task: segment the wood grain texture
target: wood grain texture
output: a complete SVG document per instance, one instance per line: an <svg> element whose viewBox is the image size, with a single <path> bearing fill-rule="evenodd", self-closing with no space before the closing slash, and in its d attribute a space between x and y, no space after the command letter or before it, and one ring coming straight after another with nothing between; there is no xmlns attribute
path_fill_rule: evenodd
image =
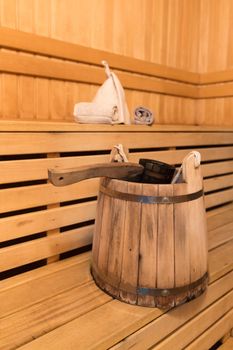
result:
<svg viewBox="0 0 233 350"><path fill-rule="evenodd" d="M51 54L51 45L48 39L57 39L62 42L60 48L54 45L54 57L59 58L61 52L64 57L64 51L70 60L79 55L79 61L99 64L102 59L107 59L113 68L127 69L159 77L167 76L175 80L198 82L196 71L197 61L196 57L198 44L196 24L191 21L193 14L198 18L199 2L193 0L189 2L176 0L171 3L160 0L155 2L151 0L144 2L140 0L121 1L107 0L98 1L89 0L84 3L80 0L69 0L67 4L53 0L45 1L34 0L32 6L28 6L28 1L21 1L19 7L16 1L1 0L1 10L0 25L7 28L2 28L0 34L3 47L9 47L9 41L12 48L21 49L36 54L38 48L46 54ZM22 79L14 74L8 75L4 74L2 78L2 96L8 96L7 85L11 88L12 94L16 95L14 99L9 99L2 109L0 115L8 120L12 118L44 120L73 120L73 107L75 102L91 100L96 89L90 82L84 86L80 83L48 81L48 79L28 78L29 85ZM190 98L175 97L163 95L158 95L156 91L149 92L144 83L140 92L132 90L126 91L129 108L132 116L135 106L144 105L153 110L156 115L156 121L162 123L179 123L195 124L196 120L194 101ZM16 29L31 34L43 35L44 39L38 39L38 43L33 44L33 40L25 40L22 34L11 35L8 29ZM191 97L190 92L194 90L192 86L188 85L180 90L180 86L171 84L169 88L175 95L184 94ZM166 86L169 82L164 81L159 84L161 92L166 94ZM26 58L32 62L37 58L43 61L43 59L31 55ZM57 60L51 60L49 66L60 64ZM158 82L153 82L154 90L158 90ZM16 58L22 59L22 55L16 54ZM123 80L123 85L127 86L128 82ZM105 79L102 72L101 82ZM28 91L31 97L27 100ZM67 47L67 43L75 45ZM189 31L184 30L189 26ZM82 46L87 47L83 51Z"/></svg>
<svg viewBox="0 0 233 350"><path fill-rule="evenodd" d="M232 287L232 273L224 275L226 271L222 259L226 254L232 262L231 245L228 250L221 246L215 260L213 255L210 266L210 274L212 282L217 278L221 278L211 285L206 295L171 312L162 314L157 309L133 308L121 303L112 300L107 296L97 290L95 286L90 282L91 278L89 270L89 254L83 254L77 257L48 266L2 282L0 295L4 301L1 305L1 310L7 316L4 320L4 335L1 339L1 345L5 347L15 345L20 346L32 340L32 335L40 338L28 344L24 348L53 348L55 342L59 339L60 349L67 348L67 332L72 332L72 339L71 348L84 348L93 346L97 348L104 348L112 346L118 341L125 339L120 344L124 349L127 344L132 344L140 349L154 344L154 338L159 341L191 319L196 323L201 316L200 312L205 312L204 324L208 324L213 309L218 313L221 305L227 311L232 299L226 295ZM108 327L103 327L107 319L102 317L104 312L108 321ZM21 302L29 292L26 305ZM92 329L92 338L85 335ZM36 288L36 286L43 284L43 288ZM219 300L223 294L226 299ZM79 331L77 336L77 322L79 327ZM62 326L62 337L59 327ZM222 267L222 276L219 272ZM144 326L143 331L138 329ZM126 338L129 333L133 335ZM220 214L218 209L215 214ZM46 335L42 334L52 331ZM11 328L14 323L14 330ZM9 298L4 298L7 294ZM202 322L199 326L204 326Z"/></svg>
<svg viewBox="0 0 233 350"><path fill-rule="evenodd" d="M186 304L167 313L163 313L157 309L143 308L139 307L135 308L130 305L127 305L116 300L111 301L71 321L35 340L23 346L22 349L39 349L44 346L47 349L52 349L57 344L62 349L67 348L67 336L72 337L72 342L69 343L71 349L80 349L87 348L104 349L112 346L121 340L124 340L120 344L124 350L129 345L134 345L136 349L146 349L147 344L151 345L151 337L159 341L173 331L190 319L197 315L207 307L213 303L230 290L232 285L232 272L217 281L210 286L207 294L197 299L191 303ZM131 342L125 337L132 334ZM91 329L92 337L88 336ZM211 266L211 276L214 271ZM145 326L142 333L140 329ZM106 328L106 321L108 325Z"/></svg>
<svg viewBox="0 0 233 350"><path fill-rule="evenodd" d="M22 66L36 76L35 70L37 59L49 67L58 67L54 78L61 77L61 58L99 65L103 58L107 59L112 67L145 74L145 80L141 80L140 92L135 89L135 80L139 78L132 76L125 78L125 74L119 74L123 84L127 89L126 94L131 116L136 106L145 105L155 113L157 122L164 124L173 123L179 124L216 125L233 125L232 68L233 57L232 30L233 6L231 0L175 0L171 2L162 0L141 2L141 0L118 1L110 0L89 0L84 3L80 0L70 0L66 3L53 1L35 0L29 5L28 1L1 0L0 5L0 37L2 47L16 50L20 49L31 54L11 52L3 48L0 53L5 60L5 65L11 61L12 73L22 71ZM0 97L3 102L0 109L0 118L5 119L20 118L20 120L73 120L73 107L76 101L91 101L97 88L92 82L96 74L89 73L89 80L85 83L66 81L50 81L43 65L39 72L44 78L25 77L12 74L2 73L0 79ZM217 82L216 86L202 85L197 93L196 88L190 84L184 86L166 81L151 81L151 75L196 84L200 82L205 84ZM38 56L38 51L55 58L47 60ZM29 39L32 34L38 34L37 40ZM98 79L99 83L103 81L104 77L103 71ZM66 73L64 79L70 80L71 74ZM14 36L11 31L15 29L26 33L17 32ZM194 99L198 94L201 100ZM11 60L6 59L11 53ZM12 54L16 56L12 62ZM82 75L81 69L77 74Z"/></svg>

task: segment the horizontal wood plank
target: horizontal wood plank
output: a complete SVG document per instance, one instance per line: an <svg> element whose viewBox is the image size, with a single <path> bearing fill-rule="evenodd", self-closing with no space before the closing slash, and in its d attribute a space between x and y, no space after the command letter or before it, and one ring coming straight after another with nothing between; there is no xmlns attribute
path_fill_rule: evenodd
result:
<svg viewBox="0 0 233 350"><path fill-rule="evenodd" d="M233 69L227 69L227 70L211 72L202 73L200 76L200 81L198 82L202 85L203 84L215 84L222 83L226 82L233 81Z"/></svg>
<svg viewBox="0 0 233 350"><path fill-rule="evenodd" d="M216 98L232 96L233 94L233 82L226 82L228 83L213 84L209 85L205 85L201 86L198 88L199 96L200 99L212 98Z"/></svg>
<svg viewBox="0 0 233 350"><path fill-rule="evenodd" d="M228 145L233 144L233 133L200 133L159 133L136 133L130 134L126 132L121 134L117 133L105 134L103 138L103 133L71 133L67 134L53 133L0 133L0 155L26 154L62 152L92 151L103 150L111 150L114 145L118 143L122 143L126 147L130 149L139 148L155 148L157 144L159 148L161 147L196 146L194 147L209 145ZM92 142L86 142L91 138Z"/></svg>
<svg viewBox="0 0 233 350"><path fill-rule="evenodd" d="M69 201L83 199L90 197L97 196L99 191L99 179L90 179L78 183L63 187L56 187L51 184L47 184L27 186L5 189L1 190L0 195L0 213L5 213L18 210L25 209ZM216 190L220 190L226 187L233 186L233 174L221 176L204 180L204 188L205 192Z"/></svg>
<svg viewBox="0 0 233 350"><path fill-rule="evenodd" d="M34 121L30 120L26 121L22 120L0 120L0 132L6 131L9 132L77 132L130 132L141 131L148 132L162 132L172 131L179 132L233 132L233 127L221 125L217 126L211 125L184 125L176 124L172 125L166 124L153 124L152 126L142 125L115 125L93 124L81 124L73 122L41 121Z"/></svg>
<svg viewBox="0 0 233 350"><path fill-rule="evenodd" d="M1 71L3 72L50 79L56 79L64 81L80 82L84 83L101 85L106 79L103 68L92 65L79 64L67 61L57 60L52 60L49 58L23 54L7 51L0 51L0 63ZM123 71L118 71L117 75L121 82L124 88L132 90L141 91L154 92L181 97L198 98L198 88L190 84L186 84L167 80L161 80L147 76L131 74Z"/></svg>
<svg viewBox="0 0 233 350"><path fill-rule="evenodd" d="M233 349L233 337L231 337L225 341L219 348L219 350L229 350Z"/></svg>
<svg viewBox="0 0 233 350"><path fill-rule="evenodd" d="M232 214L233 207L233 203L230 203L232 204L222 206L218 208L207 212L207 220L208 230L211 231L215 229L225 225L233 221L233 212Z"/></svg>
<svg viewBox="0 0 233 350"><path fill-rule="evenodd" d="M174 334L170 336L159 344L152 347L152 349L157 350L182 349L195 339L199 337L203 333L207 330L207 334L209 334L207 329L220 319L222 315L224 315L229 312L232 308L233 296L233 292L231 292L224 296L217 302L202 312L196 317L183 326L180 330L177 330ZM209 344L214 345L215 342L213 338L212 338ZM202 348L206 350L206 347Z"/></svg>
<svg viewBox="0 0 233 350"><path fill-rule="evenodd" d="M205 332L200 336L185 349L190 350L194 350L198 349L203 350L207 349L216 343L222 337L228 332L230 331L233 326L233 310L232 310L226 314L217 322Z"/></svg>
<svg viewBox="0 0 233 350"><path fill-rule="evenodd" d="M208 236L209 240L208 239L209 245L209 250L211 250L222 244L223 244L231 240L233 240L233 212L232 214L232 222L225 224L222 221L222 226L219 227L209 232Z"/></svg>
<svg viewBox="0 0 233 350"><path fill-rule="evenodd" d="M163 341L158 344L157 343L161 334L157 335L157 332L162 332L163 336L165 332L162 328L165 323L158 320L152 322L153 325L146 326L127 339L123 342L112 348L112 350L129 348L134 340L134 346L135 350L151 348L155 350L159 350L182 349L202 333L215 322L225 313L231 311L233 304L233 291L231 291L212 305L205 309L198 315L192 319L179 329L173 330L172 336L169 336ZM182 318L182 323L189 318L180 310L175 313L171 312L171 316L178 316ZM153 334L152 328L155 332Z"/></svg>
<svg viewBox="0 0 233 350"><path fill-rule="evenodd" d="M1 161L1 176L0 183L5 184L15 182L28 181L46 179L48 178L48 168L54 168L58 169L65 168L70 168L78 166L103 162L109 162L109 154L105 155L85 156L64 157L49 159L35 159L21 160ZM144 158L155 159L169 163L180 164L190 150L177 150L159 151L153 152L140 152L130 153L129 158L130 162L138 162L139 158ZM200 152L203 161L219 160L230 159L233 155L233 147L216 147L199 149L197 146L196 150ZM226 161L217 163L203 164L202 167L203 176L209 176L223 174L232 172L233 166L233 160L231 161Z"/></svg>
<svg viewBox="0 0 233 350"><path fill-rule="evenodd" d="M14 245L6 248L2 248L0 259L0 272L6 270L10 269L30 263L39 260L51 257L61 253L82 247L88 245L92 243L93 226L88 226L78 229L71 230L63 233L55 234L51 235L47 237L34 240L24 243Z"/></svg>
<svg viewBox="0 0 233 350"><path fill-rule="evenodd" d="M106 303L111 300L111 297L104 293L92 282L85 284L66 291L61 294L55 296L42 304L36 304L29 308L24 310L19 313L11 315L4 319L4 338L0 342L2 349L17 348L24 342L24 343L32 341L32 337L28 330L33 324L33 337L38 337L44 334L45 330L53 329L70 320L80 316ZM41 322L36 322L34 315L32 318L32 314L37 315L37 319L44 320L45 309L48 316L43 328ZM15 327L11 327L13 323ZM59 311L57 307L59 304Z"/></svg>
<svg viewBox="0 0 233 350"><path fill-rule="evenodd" d="M30 208L69 201L82 199L95 196L98 194L99 184L99 179L90 179L65 187L56 187L51 184L18 187L9 189L1 190L0 195L0 213L4 213L17 210Z"/></svg>
<svg viewBox="0 0 233 350"><path fill-rule="evenodd" d="M0 292L1 298L5 302L0 304L0 312L2 316L5 316L26 308L33 304L50 298L53 296L77 286L90 282L92 278L90 272L87 266L90 260L90 252L87 252L74 257L56 262L56 264L50 264L44 267L29 271L1 281L1 288ZM37 288L38 285L43 285L43 288ZM25 294L27 297L25 300Z"/></svg>
<svg viewBox="0 0 233 350"><path fill-rule="evenodd" d="M96 201L92 201L90 202L77 204L46 210L19 215L15 215L14 217L10 217L4 218L0 220L0 242L26 236L66 226L86 221L91 220L95 217Z"/></svg>
<svg viewBox="0 0 233 350"><path fill-rule="evenodd" d="M233 185L233 174L229 174L229 175L218 176L213 178L208 179L204 181L204 188L206 192L208 192L218 190L225 187L232 187ZM233 171L233 168L232 169Z"/></svg>
<svg viewBox="0 0 233 350"><path fill-rule="evenodd" d="M0 27L0 45L7 48L38 54L74 61L91 64L100 65L102 60L104 59L110 63L112 68L125 70L136 73L159 77L191 83L199 83L199 74L178 69L159 64L148 62L130 57L112 53L83 46L41 36L23 32L8 28Z"/></svg>
<svg viewBox="0 0 233 350"><path fill-rule="evenodd" d="M214 249L209 252L209 266L212 266L214 272L210 277L210 282L220 277L223 273L227 273L233 269L232 253L233 249L233 240L229 241L229 242Z"/></svg>
<svg viewBox="0 0 233 350"><path fill-rule="evenodd" d="M0 264L2 271L29 263L52 256L90 244L92 241L93 225L85 227L53 235L48 237L35 240L20 244L15 245L2 249L2 253L0 257ZM233 222L229 223L213 230L209 233L209 250L233 239L232 231L233 229Z"/></svg>
<svg viewBox="0 0 233 350"><path fill-rule="evenodd" d="M162 311L156 308L133 307L130 305L114 300L72 321L67 323L61 327L54 330L22 347L22 350L30 349L31 350L44 348L51 349L59 345L59 349L66 349L68 336L73 341L69 343L69 349L104 349L112 346L148 323L153 324L155 318L159 323L159 332L158 329L158 323L153 331L154 335L158 337L158 340L163 338L175 328L175 329L181 325L187 320L199 313L206 307L212 303L233 287L232 273L231 273L219 280L209 288L206 294L189 303L174 309L161 317ZM148 339L148 334L140 334L144 341ZM77 334L77 328L79 331ZM90 338L90 332L92 335Z"/></svg>
<svg viewBox="0 0 233 350"><path fill-rule="evenodd" d="M215 206L223 204L223 203L232 202L233 194L233 189L226 189L228 190L224 190L211 194L205 196L205 202L206 208L210 208Z"/></svg>
<svg viewBox="0 0 233 350"><path fill-rule="evenodd" d="M207 176L218 175L223 174L232 173L233 167L233 160L229 161L219 162L216 162L208 164L203 164L202 166L202 170L203 176ZM202 154L202 158L203 160L203 156ZM231 157L230 153L229 154Z"/></svg>

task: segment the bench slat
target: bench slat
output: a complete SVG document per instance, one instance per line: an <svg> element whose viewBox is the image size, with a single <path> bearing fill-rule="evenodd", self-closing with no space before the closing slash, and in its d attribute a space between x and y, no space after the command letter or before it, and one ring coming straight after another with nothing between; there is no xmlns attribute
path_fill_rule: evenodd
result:
<svg viewBox="0 0 233 350"><path fill-rule="evenodd" d="M233 348L233 337L231 337L225 341L222 346L219 347L219 350L232 350Z"/></svg>
<svg viewBox="0 0 233 350"><path fill-rule="evenodd" d="M90 252L88 252L71 258L56 262L56 264L50 264L44 267L29 271L2 281L0 293L1 299L5 301L0 304L0 312L2 317L16 312L20 310L25 309L34 304L50 298L74 287L90 282L92 278L89 269L85 267L89 265L90 257Z"/></svg>
<svg viewBox="0 0 233 350"><path fill-rule="evenodd" d="M37 207L50 204L69 201L87 198L88 197L93 197L97 195L99 186L99 179L90 179L92 180L87 180L65 187L56 187L51 184L37 185L6 189L1 191L0 204L0 213L4 213L16 210Z"/></svg>
<svg viewBox="0 0 233 350"><path fill-rule="evenodd" d="M7 336L4 341L10 342L14 342L16 336L18 345L30 340L28 334L32 335L33 330L38 334L45 331L45 324L42 317L40 325L36 322L35 327L33 319L36 316L37 320L41 311L43 316L46 309L46 316L50 307L58 306L63 307L64 301L69 294L68 289L76 284L81 285L88 282L91 278L89 268L89 254L85 254L80 256L45 267L5 281L4 280L0 294L4 301L4 295L8 296L5 303L1 304L4 313L9 315L9 323L4 322L5 325L9 324L9 339ZM232 241L225 245L218 247L210 252L210 280L212 284L209 288L206 296L199 298L192 302L174 310L171 312L181 312L182 308L185 308L183 315L188 319L197 313L201 311L198 307L193 307L193 303L197 303L201 309L211 304L233 287L233 271L226 275L216 282L216 278L219 278L228 272L230 265L233 265L232 256ZM127 335L145 324L149 322L148 316L151 320L158 316L157 309L137 308L118 302L118 306L115 308L116 301L113 301L109 310L106 315L110 315L114 314L117 324L110 322L110 329L105 327L101 330L101 325L99 321L95 323L95 318L96 312L94 309L94 319L89 313L76 320L70 322L76 322L79 320L82 327L78 330L82 333L83 326L86 331L90 332L86 323L84 326L84 320L91 320L90 326L96 324L101 331L106 330L108 335L111 329L119 329L119 313L123 312L123 334ZM60 325L72 318L73 313L66 312L67 318L60 318L60 313L49 312L52 321L46 323L47 331L53 329L54 325ZM14 320L15 327L23 322L25 331L21 328L20 333L16 334L12 334L12 321ZM150 315L138 315L137 313L133 315L128 315L128 310L142 310ZM68 294L58 297L54 305L54 298L49 297L53 295L60 294L62 290L66 293L66 288ZM185 323L183 317L173 317L173 320ZM24 305L21 300L24 296L28 294L27 303ZM117 339L122 339L122 329L116 335ZM36 306L26 310L26 305L30 305L36 302ZM77 300L77 291L73 289L75 296L74 300ZM167 315L164 314L166 325L171 324L166 320ZM108 340L113 345L111 334ZM43 343L42 347L48 349L47 344ZM79 340L75 344L75 348L78 349ZM18 314L13 311L23 309ZM75 308L74 313L79 312L79 308ZM43 342L44 336L37 340ZM35 342L31 342L30 346L38 344ZM85 342L85 333L81 340ZM215 215L212 215L209 220L213 220ZM104 311L101 306L100 310L102 315ZM221 214L226 217L225 210ZM102 347L102 339L98 338ZM220 215L217 209L216 217ZM201 298L205 298L205 303L203 303ZM25 325L25 315L28 322ZM44 288L37 288L38 284ZM31 327L28 333L28 324ZM44 337L51 336L53 332ZM15 298L18 294L21 298ZM154 312L153 318L150 312ZM177 323L174 327L180 327ZM51 346L54 346L53 338ZM157 332L152 332L155 334L161 334ZM215 285L219 286L211 289ZM167 326L162 328L167 330ZM228 263L228 269L225 268ZM41 303L37 303L40 299ZM99 338L99 331L97 335Z"/></svg>
<svg viewBox="0 0 233 350"><path fill-rule="evenodd" d="M90 225L85 227L68 231L61 234L55 234L48 237L42 238L8 247L2 249L2 253L0 256L0 264L2 271L10 269L52 256L90 244L92 243L93 225ZM232 239L233 223L233 219L231 215L231 222L225 225L223 225L223 218L225 213L223 212L221 221L223 226L219 228L209 231L209 249L213 249L221 244L225 243ZM211 222L211 217L207 223ZM227 263L225 267L227 269Z"/></svg>
<svg viewBox="0 0 233 350"><path fill-rule="evenodd" d="M36 180L47 179L47 168L69 168L81 165L91 164L105 162L109 162L109 155L98 155L92 156L88 156L72 157L64 157L49 159L39 159L21 160L1 161L1 183L5 184L13 182L29 181ZM150 152L139 152L131 153L129 156L130 161L137 162L139 158L149 158L171 163L179 164L191 149L186 150L174 150ZM201 153L202 159L204 161L221 160L228 159L233 157L233 147L224 147L200 149L194 148ZM226 161L215 165L214 163L206 164L202 165L204 176L208 176L231 172L233 168L233 160L231 161ZM49 149L47 149L48 153Z"/></svg>
<svg viewBox="0 0 233 350"><path fill-rule="evenodd" d="M126 148L134 149L136 144L136 148L155 148L157 144L160 147L195 146L195 149L199 145L226 145L233 144L233 133L155 133L144 133L136 132L132 134L126 132L121 134L115 133L107 133L103 135L103 133L69 133L65 134L59 133L1 133L0 155L25 154L64 152L68 152L106 150L111 150L115 144L122 143ZM90 138L93 142L87 142Z"/></svg>
<svg viewBox="0 0 233 350"><path fill-rule="evenodd" d="M51 235L47 237L34 240L28 242L15 245L5 248L3 248L0 257L0 271L6 270L20 266L36 261L50 257L71 250L88 245L92 242L93 224L85 227L78 229L71 230L63 233L55 234Z"/></svg>
<svg viewBox="0 0 233 350"><path fill-rule="evenodd" d="M4 323L3 327L4 335L3 339L0 339L1 349L17 348L23 343L30 342L34 337L38 337L44 334L45 330L53 329L70 320L80 316L110 301L111 297L101 291L93 282L90 282L79 286L53 297L52 300L49 299L42 304L44 308L41 308L41 304L34 304L31 308L23 310L19 313L11 315L4 319ZM29 331L28 333L28 328L33 329L33 338ZM44 327L41 327L41 322L45 318ZM57 305L61 306L57 311Z"/></svg>
<svg viewBox="0 0 233 350"><path fill-rule="evenodd" d="M77 262L85 260L85 262L88 258L89 254L86 253L70 259L65 261L61 261L55 264L50 265L45 268L37 269L34 271L28 272L23 275L19 275L1 282L1 289L0 293L9 291L13 287L11 286L16 286L16 289L21 287L21 282L26 283L26 284L30 281L34 281L35 279L43 277L45 272L47 273L53 273L62 268L70 267L71 266ZM221 230L222 228L227 227L228 224L233 222L232 211L233 205L229 205L224 207L217 209L207 213L207 220L209 236L209 243L211 247L213 237L212 233L219 229ZM85 231L85 228L83 228L84 231L77 229L77 232L81 233ZM24 292L19 292L20 296ZM18 302L15 298L14 302ZM0 305L2 307L5 303ZM13 304L13 299L11 303ZM65 232L68 233L69 231Z"/></svg>
<svg viewBox="0 0 233 350"><path fill-rule="evenodd" d="M203 176L207 177L208 176L219 175L229 173L231 173L233 169L233 162L232 160L230 161L217 162L206 164L202 164L202 170Z"/></svg>
<svg viewBox="0 0 233 350"><path fill-rule="evenodd" d="M91 179L65 187L54 187L53 185L49 184L19 187L1 190L0 203L0 213L4 213L17 210L30 208L57 203L97 196L99 187L99 179ZM233 186L233 174L226 175L204 180L204 188L205 192L221 189L227 187Z"/></svg>
<svg viewBox="0 0 233 350"><path fill-rule="evenodd" d="M58 228L95 219L96 201L75 204L46 210L41 210L30 213L11 216L0 219L0 242L1 242L38 233L44 232ZM232 201L233 189L229 189L205 196L206 209L223 203Z"/></svg>
<svg viewBox="0 0 233 350"><path fill-rule="evenodd" d="M209 249L213 249L220 245L221 244L223 244L233 239L233 222L231 222L227 224L224 224L221 226L209 232L208 236L209 240Z"/></svg>
<svg viewBox="0 0 233 350"><path fill-rule="evenodd" d="M233 310L232 310L225 315L217 322L205 332L201 335L192 343L185 349L189 350L194 350L198 349L203 350L210 348L213 345L230 330L233 326Z"/></svg>
<svg viewBox="0 0 233 350"><path fill-rule="evenodd" d="M196 317L183 326L180 330L176 330L174 334L170 336L159 344L152 347L151 349L159 350L182 349L202 333L206 331L208 327L214 324L224 314L232 310L233 296L233 292L230 292L225 296L208 308L200 313L200 315ZM214 344L215 342L211 340L210 346ZM113 350L122 348L116 346ZM205 346L203 349L207 349ZM151 341L153 342L153 337Z"/></svg>
<svg viewBox="0 0 233 350"><path fill-rule="evenodd" d="M72 122L59 121L55 121L27 120L29 121L20 120L20 122L17 120L0 120L0 131L15 132L83 132L128 132L137 132L141 131L148 132L166 132L170 131L177 132L219 132L233 132L233 126L217 125L192 125L184 124L186 125L178 124L153 124L152 126L140 125L115 125L113 126L101 124L81 124L71 121Z"/></svg>
<svg viewBox="0 0 233 350"><path fill-rule="evenodd" d="M152 331L159 341L161 339L188 320L196 315L224 294L233 288L233 274L230 273L214 283L209 287L207 293L191 303L185 304L161 316L163 312L159 309L136 307L114 300L54 330L22 347L22 350L30 349L31 350L45 348L49 350L59 346L59 349L67 349L67 338L72 339L69 345L69 349L105 349L110 347L124 338L155 319L157 322L156 328ZM143 339L147 339L147 335L142 335ZM210 274L212 269L210 264Z"/></svg>
<svg viewBox="0 0 233 350"><path fill-rule="evenodd" d="M93 220L95 216L96 201L92 201L90 202L77 204L46 210L40 210L35 212L24 214L7 217L0 220L0 241L3 242L3 241L13 239L54 229L59 227L66 226L89 220ZM206 208L232 200L233 189L223 191L211 194L205 196ZM88 193L91 196L96 194L95 190L97 185L96 181L91 180L93 187L91 186L87 188L81 186L80 194L74 195L80 198ZM17 209L21 208L21 203L12 201L5 204L5 197L1 197L4 199L0 206L2 211L11 209ZM46 202L46 197L42 197L42 200L35 195L35 197L30 197L29 203L36 205L37 204L45 204L44 199ZM69 191L61 190L65 198L69 195ZM27 206L24 201L28 197L23 197L22 202L26 208ZM21 189L17 189L15 193L21 193ZM74 188L80 188L77 183ZM48 198L50 193L46 194ZM29 194L30 192L30 186L29 188Z"/></svg>
<svg viewBox="0 0 233 350"><path fill-rule="evenodd" d="M209 266L212 266L214 273L210 275L210 279L209 277L210 282L219 278L223 275L221 274L227 273L233 269L232 253L233 249L233 240L232 240L227 243L218 247L217 247L209 252L209 256L208 259Z"/></svg>
<svg viewBox="0 0 233 350"><path fill-rule="evenodd" d="M159 339L156 335L157 332L165 333L161 327L164 326L164 322L160 322L160 320L155 320L148 326L146 326L134 334L112 348L112 350L122 349L129 349L132 344L134 344L134 349L137 350L151 348L157 350L161 350L182 349L186 346L215 322L224 314L230 311L233 306L233 291L232 291L204 310L197 316L186 323L173 334L157 345L155 345ZM176 313L170 312L170 316L176 317L179 315L183 323L187 319L182 310Z"/></svg>
<svg viewBox="0 0 233 350"><path fill-rule="evenodd" d="M220 188L231 187L233 186L233 174L229 174L229 175L220 176L205 180L204 181L204 188L205 192L207 192L222 189Z"/></svg>
<svg viewBox="0 0 233 350"><path fill-rule="evenodd" d="M232 202L233 190L233 189L227 189L229 190L224 190L216 193L210 194L205 196L205 202L206 208L210 208L224 203L231 202Z"/></svg>
<svg viewBox="0 0 233 350"><path fill-rule="evenodd" d="M60 227L66 226L86 221L91 220L95 217L96 201L92 201L87 203L83 203L47 210L43 210L36 212L25 214L20 215L16 215L13 217L4 218L0 220L0 241L3 241L25 236L50 230Z"/></svg>

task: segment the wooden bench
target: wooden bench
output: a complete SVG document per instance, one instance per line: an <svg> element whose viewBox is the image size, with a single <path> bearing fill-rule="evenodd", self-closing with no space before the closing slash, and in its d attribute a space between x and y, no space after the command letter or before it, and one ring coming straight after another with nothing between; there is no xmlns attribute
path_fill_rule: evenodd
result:
<svg viewBox="0 0 233 350"><path fill-rule="evenodd" d="M0 125L0 236L1 240L0 263L2 278L0 293L1 298L0 309L0 349L105 349L187 349L208 349L227 334L233 327L233 128L156 125L151 127L141 126L105 126L75 125L71 123L50 123L2 121ZM93 281L90 272L91 245L98 185L98 179L93 179L67 187L57 188L47 182L47 168L61 168L108 161L110 149L117 143L121 143L130 149L130 161L137 161L141 157L152 158L178 165L190 150L195 149L201 151L208 227L209 251L209 271L210 277L208 291L197 299L169 311L132 306L113 299L98 288Z"/></svg>

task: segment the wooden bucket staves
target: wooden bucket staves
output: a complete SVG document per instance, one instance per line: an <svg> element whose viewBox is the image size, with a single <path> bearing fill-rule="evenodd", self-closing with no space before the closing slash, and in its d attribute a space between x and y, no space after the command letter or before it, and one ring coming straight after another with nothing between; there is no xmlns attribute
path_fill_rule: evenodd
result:
<svg viewBox="0 0 233 350"><path fill-rule="evenodd" d="M101 182L98 200L92 255L92 275L98 286L112 296L127 303L151 307L172 307L197 297L206 289L208 279L207 266L207 237L206 220L203 193L203 183L200 164L196 164L195 156L190 156L183 163L183 183L160 185L136 183L114 179L104 178Z"/></svg>

